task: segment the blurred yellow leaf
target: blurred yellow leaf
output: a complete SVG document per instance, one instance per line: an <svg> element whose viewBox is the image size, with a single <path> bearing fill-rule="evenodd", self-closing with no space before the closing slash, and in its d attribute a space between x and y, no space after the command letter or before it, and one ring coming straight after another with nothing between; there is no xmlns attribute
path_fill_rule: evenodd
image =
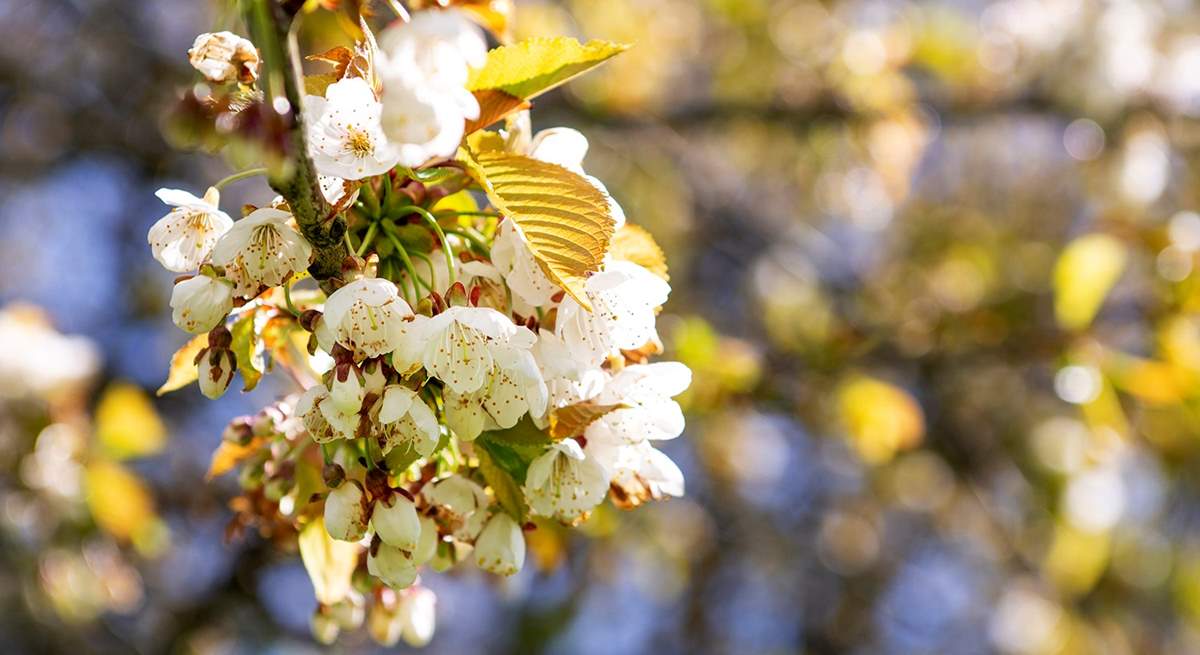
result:
<svg viewBox="0 0 1200 655"><path fill-rule="evenodd" d="M98 441L109 456L120 459L146 456L160 451L165 443L166 430L149 398L141 388L127 383L114 383L103 392L97 406L95 414L95 427Z"/></svg>
<svg viewBox="0 0 1200 655"><path fill-rule="evenodd" d="M238 370L242 375L245 391L249 391L255 388L263 373L262 357L259 351L259 340L255 328L256 311L250 311L235 322L231 330L232 342L230 347L237 359Z"/></svg>
<svg viewBox="0 0 1200 655"><path fill-rule="evenodd" d="M119 540L136 542L141 550L164 531L155 511L153 498L141 479L118 463L107 460L95 460L88 465L85 474L85 491L87 505L98 526Z"/></svg>
<svg viewBox="0 0 1200 655"><path fill-rule="evenodd" d="M614 258L631 262L640 265L664 280L670 281L665 254L649 232L640 226L627 223L614 233L611 248L611 253Z"/></svg>
<svg viewBox="0 0 1200 655"><path fill-rule="evenodd" d="M198 379L198 370L194 360L199 352L207 346L208 340L207 334L202 334L191 339L172 356L167 379L156 392L157 396L182 388Z"/></svg>
<svg viewBox="0 0 1200 655"><path fill-rule="evenodd" d="M1126 265L1127 255L1124 244L1114 237L1102 234L1091 234L1079 238L1068 244L1059 257L1054 270L1055 310L1057 321L1064 329L1077 330L1088 327L1111 289L1121 275Z"/></svg>
<svg viewBox="0 0 1200 655"><path fill-rule="evenodd" d="M1083 595L1092 589L1107 566L1110 549L1110 536L1106 533L1089 533L1078 530L1064 523L1058 523L1055 528L1053 540L1043 562L1043 568L1046 575L1060 591L1069 596Z"/></svg>
<svg viewBox="0 0 1200 655"><path fill-rule="evenodd" d="M261 439L255 438L245 445L241 445L228 441L223 441L214 452L205 479L210 480L226 473L257 451L261 445Z"/></svg>
<svg viewBox="0 0 1200 655"><path fill-rule="evenodd" d="M1122 355L1107 367L1114 382L1117 387L1150 405L1168 405L1178 403L1187 397L1194 386L1194 376L1170 363Z"/></svg>
<svg viewBox="0 0 1200 655"><path fill-rule="evenodd" d="M316 599L321 603L327 605L335 604L345 598L351 587L351 578L357 565L361 548L357 543L335 540L328 533L324 525L323 518L318 516L304 526L299 535L298 544L302 560L312 582Z"/></svg>
<svg viewBox="0 0 1200 655"><path fill-rule="evenodd" d="M516 98L528 100L554 88L585 72L627 49L626 45L597 40L581 44L576 40L568 37L532 38L510 46L502 46L489 52L484 67L473 71L467 87L471 91L498 90Z"/></svg>
<svg viewBox="0 0 1200 655"><path fill-rule="evenodd" d="M924 431L923 414L917 402L903 389L880 380L864 376L856 376L843 383L838 392L838 400L841 417L854 448L867 463L877 464L887 462L900 450L913 447L921 441Z"/></svg>
<svg viewBox="0 0 1200 655"><path fill-rule="evenodd" d="M515 221L525 234L534 257L548 277L565 290L582 306L591 310L583 288L587 276L600 270L614 230L607 199L590 183L581 176L561 167L524 156L495 151L465 152L467 165L492 202L507 219Z"/></svg>

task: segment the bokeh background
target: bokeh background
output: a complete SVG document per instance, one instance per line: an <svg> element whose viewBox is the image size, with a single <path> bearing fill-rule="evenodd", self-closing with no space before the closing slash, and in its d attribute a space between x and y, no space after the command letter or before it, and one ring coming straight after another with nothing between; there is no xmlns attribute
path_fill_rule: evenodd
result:
<svg viewBox="0 0 1200 655"><path fill-rule="evenodd" d="M669 356L694 368L686 434L665 448L687 473L688 497L631 512L599 511L581 533L538 531L524 572L502 583L471 570L428 577L439 598L438 631L428 653L1081 653L1199 653L1200 629L1200 206L1195 165L1200 151L1200 11L1185 0L824 0L517 0L516 35L567 34L635 43L636 47L597 72L538 102L534 126L574 125L593 141L587 166L667 249L674 292L659 322ZM312 590L298 558L250 536L224 543L235 476L205 482L204 471L229 417L254 411L284 390L270 384L208 403L192 388L154 399L171 353L187 338L169 322L170 277L150 257L144 234L165 210L151 194L160 185L199 191L231 170L219 157L173 149L162 130L164 113L193 78L184 53L198 32L237 27L228 6L191 0L0 0L0 390L0 641L3 652L302 653L322 651L307 635ZM248 180L226 193L228 206L268 200L266 188ZM337 650L358 653L376 648L362 633L343 636Z"/></svg>

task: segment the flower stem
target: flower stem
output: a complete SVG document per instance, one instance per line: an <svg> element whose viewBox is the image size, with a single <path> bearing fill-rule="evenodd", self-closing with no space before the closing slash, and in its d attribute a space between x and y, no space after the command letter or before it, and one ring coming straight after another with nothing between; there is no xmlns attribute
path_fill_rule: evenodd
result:
<svg viewBox="0 0 1200 655"><path fill-rule="evenodd" d="M482 254L486 254L490 252L490 248L483 237L473 230L466 228L457 229L452 228L447 230L448 233L457 235L467 240L479 250Z"/></svg>
<svg viewBox="0 0 1200 655"><path fill-rule="evenodd" d="M445 233L442 229L435 216L427 210L421 207L416 206L412 206L408 208L422 216L430 225L437 235L441 243L445 258L449 271L449 282L452 287L457 281L457 272L452 251Z"/></svg>
<svg viewBox="0 0 1200 655"><path fill-rule="evenodd" d="M216 182L212 186L218 189L222 189L229 184L248 178L267 174L267 168L254 168L232 174Z"/></svg>
<svg viewBox="0 0 1200 655"><path fill-rule="evenodd" d="M357 251L357 255L361 257L363 256L375 237L378 225L378 222L372 222L369 226L365 236Z"/></svg>
<svg viewBox="0 0 1200 655"><path fill-rule="evenodd" d="M403 245L391 229L385 226L384 231L385 235L389 239L399 255L411 281L415 294L415 299L419 300L422 295L418 286L418 281L428 290L432 290L432 286L427 282L418 276L407 252Z"/></svg>
<svg viewBox="0 0 1200 655"><path fill-rule="evenodd" d="M291 295L291 285L289 281L288 283L283 284L284 296L287 309L291 314L297 318L300 318L300 313L294 304Z"/></svg>
<svg viewBox="0 0 1200 655"><path fill-rule="evenodd" d="M410 15L403 5L397 0L387 0L387 3L400 20L406 23L410 21Z"/></svg>

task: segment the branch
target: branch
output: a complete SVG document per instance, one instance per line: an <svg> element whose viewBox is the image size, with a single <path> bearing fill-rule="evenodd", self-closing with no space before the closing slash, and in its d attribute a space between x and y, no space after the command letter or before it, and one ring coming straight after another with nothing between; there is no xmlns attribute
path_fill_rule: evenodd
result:
<svg viewBox="0 0 1200 655"><path fill-rule="evenodd" d="M344 220L325 199L320 189L318 177L307 149L302 112L302 71L295 36L290 30L291 15L277 0L242 0L242 12L252 40L259 49L263 64L260 84L264 92L263 104L266 115L277 120L280 139L274 145L280 148L275 157L268 156L268 177L271 187L287 201L303 235L313 246L314 258L308 272L325 287L327 280L340 276L343 261L350 254L343 241L346 225Z"/></svg>

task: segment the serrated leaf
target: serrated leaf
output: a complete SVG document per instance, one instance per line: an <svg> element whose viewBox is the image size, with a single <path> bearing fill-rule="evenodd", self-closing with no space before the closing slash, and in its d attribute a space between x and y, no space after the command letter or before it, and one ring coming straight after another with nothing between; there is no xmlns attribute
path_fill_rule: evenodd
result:
<svg viewBox="0 0 1200 655"><path fill-rule="evenodd" d="M583 45L571 37L535 37L513 45L499 47L489 52L485 66L473 71L467 87L470 91L499 90L519 99L528 100L554 88L591 69L627 49L627 45L598 40L592 40Z"/></svg>
<svg viewBox="0 0 1200 655"><path fill-rule="evenodd" d="M475 450L480 461L479 469L485 480L492 489L498 504L519 523L524 523L526 515L524 495L518 482L511 473L498 465L494 460L486 446Z"/></svg>
<svg viewBox="0 0 1200 655"><path fill-rule="evenodd" d="M262 376L262 370L261 357L258 353L258 336L255 329L255 320L256 312L251 311L235 322L231 330L232 338L231 349L236 357L238 368L242 375L244 383L244 390L249 391L255 388Z"/></svg>
<svg viewBox="0 0 1200 655"><path fill-rule="evenodd" d="M107 454L116 459L146 456L160 451L166 442L166 429L155 408L141 388L128 383L115 383L104 391L96 407L95 418L97 438Z"/></svg>
<svg viewBox="0 0 1200 655"><path fill-rule="evenodd" d="M211 458L209 468L205 476L206 480L211 480L228 472L259 450L262 443L262 438L254 438L247 444L241 445L228 441L223 441L214 452Z"/></svg>
<svg viewBox="0 0 1200 655"><path fill-rule="evenodd" d="M191 339L172 356L167 379L156 391L156 395L160 396L188 385L198 379L198 370L195 359L199 352L208 345L208 334L202 334Z"/></svg>
<svg viewBox="0 0 1200 655"><path fill-rule="evenodd" d="M640 226L626 223L614 234L610 252L614 258L638 264L665 281L669 281L669 276L665 254L649 232Z"/></svg>
<svg viewBox="0 0 1200 655"><path fill-rule="evenodd" d="M477 119L467 121L464 130L464 134L470 134L500 121L515 112L530 107L530 102L500 90L492 89L485 89L473 92L480 108L480 113Z"/></svg>
<svg viewBox="0 0 1200 655"><path fill-rule="evenodd" d="M550 437L555 440L560 440L581 435L591 423L612 411L624 406L620 404L603 405L588 401L584 401L556 409L549 416L549 427Z"/></svg>
<svg viewBox="0 0 1200 655"><path fill-rule="evenodd" d="M614 231L614 224L607 199L597 188L581 176L562 167L520 155L495 151L476 152L467 151L467 165L492 202L507 219L512 220L520 227L536 260L549 279L561 287L583 307L591 311L584 286L587 276L600 270Z"/></svg>
<svg viewBox="0 0 1200 655"><path fill-rule="evenodd" d="M333 605L343 600L351 589L351 579L358 562L360 547L357 543L335 540L329 535L324 525L323 518L318 516L304 526L299 535L298 544L302 560L312 582L315 596L318 602L324 605Z"/></svg>

